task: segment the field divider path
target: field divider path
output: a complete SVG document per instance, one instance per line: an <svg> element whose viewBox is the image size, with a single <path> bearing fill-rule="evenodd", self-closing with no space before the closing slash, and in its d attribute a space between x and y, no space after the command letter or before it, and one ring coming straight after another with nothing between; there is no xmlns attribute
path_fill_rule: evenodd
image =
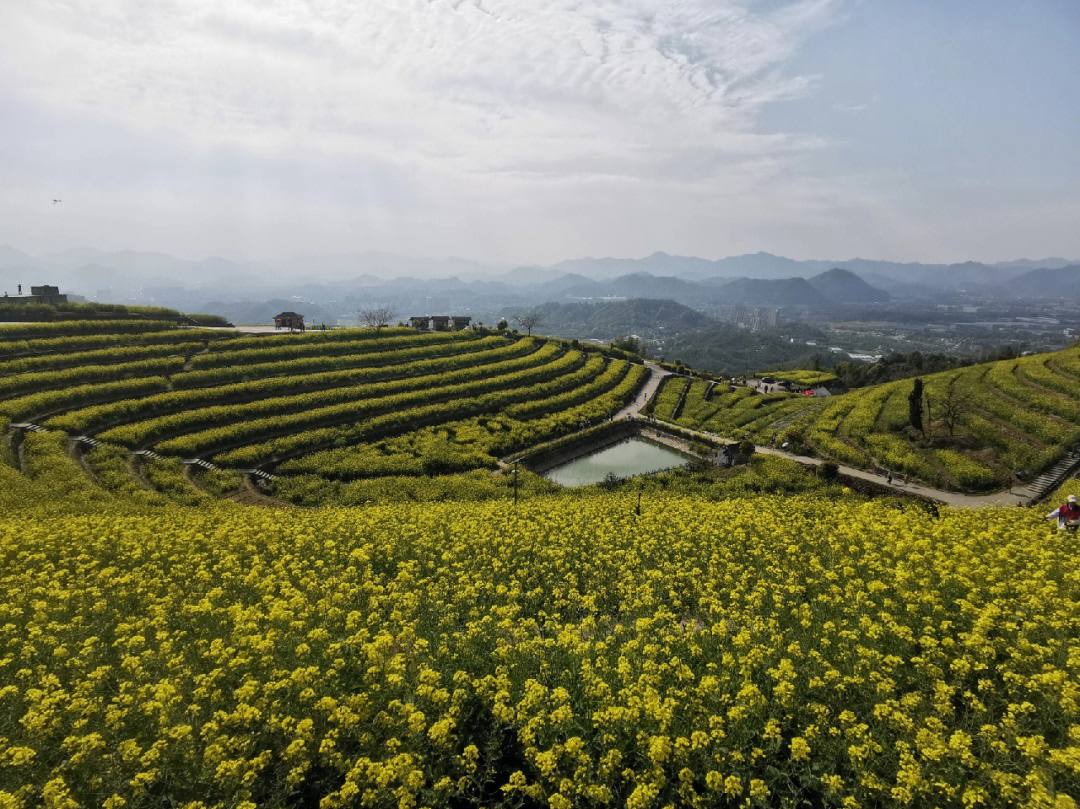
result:
<svg viewBox="0 0 1080 809"><path fill-rule="evenodd" d="M650 371L650 376L633 401L614 415L614 420L628 419L640 413L656 395L664 378L673 374L654 362L646 360L643 365Z"/></svg>
<svg viewBox="0 0 1080 809"><path fill-rule="evenodd" d="M145 490L157 493L161 492L146 478L142 463L141 457L134 454L129 454L127 466L136 482L140 484Z"/></svg>

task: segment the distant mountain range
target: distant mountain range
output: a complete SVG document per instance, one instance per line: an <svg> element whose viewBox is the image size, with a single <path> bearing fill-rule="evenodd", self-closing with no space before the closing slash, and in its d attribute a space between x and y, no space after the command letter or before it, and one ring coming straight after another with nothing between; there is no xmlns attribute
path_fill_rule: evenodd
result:
<svg viewBox="0 0 1080 809"><path fill-rule="evenodd" d="M93 298L99 290L121 300L153 297L153 290L196 290L216 298L312 296L314 290L329 296L358 293L389 296L437 295L452 292L525 301L647 297L670 299L689 304L718 300L751 305L826 305L837 302L881 303L891 295L934 297L941 292L1053 298L1080 287L1080 263L1057 258L996 263L922 264L853 259L844 261L795 260L763 252L715 260L658 253L639 259L589 258L569 260L545 267L498 267L456 258L440 260L404 257L386 253L292 257L268 262L239 262L217 257L194 261L154 252L104 251L85 247L35 257L9 246L0 246L0 288L14 295L17 284L56 283L67 291Z"/></svg>
<svg viewBox="0 0 1080 809"><path fill-rule="evenodd" d="M888 301L889 293L867 283L854 273L840 269L833 269L806 279L799 277L772 280L749 278L714 278L703 281L692 281L673 276L656 276L639 272L600 281L590 280L580 275L569 275L527 288L532 294L557 300L569 298L595 300L618 298L640 298L667 299L690 305L730 303L754 306L826 306L839 303L866 303Z"/></svg>
<svg viewBox="0 0 1080 809"><path fill-rule="evenodd" d="M1059 268L1043 268L1030 270L1001 284L1000 287L1005 293L1018 298L1057 298L1077 300L1080 295L1080 263Z"/></svg>
<svg viewBox="0 0 1080 809"><path fill-rule="evenodd" d="M845 269L856 273L865 280L887 289L893 285L928 284L932 286L946 285L952 288L972 284L998 283L1032 269L1059 269L1078 262L1056 257L1039 260L1024 259L990 264L971 262L948 264L905 263L863 259L833 260L797 260L762 252L729 257L717 260L678 256L658 252L642 259L587 258L564 261L549 268L569 273L576 273L596 279L609 278L636 272L675 276L686 279L731 278L739 277L769 279L806 277L835 268ZM881 277L876 281L869 278L870 273Z"/></svg>

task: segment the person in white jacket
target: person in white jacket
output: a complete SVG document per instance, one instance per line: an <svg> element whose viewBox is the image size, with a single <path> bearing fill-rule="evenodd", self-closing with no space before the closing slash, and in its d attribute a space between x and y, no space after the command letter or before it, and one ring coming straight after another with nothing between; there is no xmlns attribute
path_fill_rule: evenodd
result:
<svg viewBox="0 0 1080 809"><path fill-rule="evenodd" d="M1069 495L1066 502L1046 515L1045 519L1047 520L1056 518L1058 522L1058 530L1065 531L1070 524L1080 521L1080 504L1076 495Z"/></svg>

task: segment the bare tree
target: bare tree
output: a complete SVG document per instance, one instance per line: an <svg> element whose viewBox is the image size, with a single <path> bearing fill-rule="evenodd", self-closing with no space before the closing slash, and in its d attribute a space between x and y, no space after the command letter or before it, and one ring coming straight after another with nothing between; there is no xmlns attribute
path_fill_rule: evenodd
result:
<svg viewBox="0 0 1080 809"><path fill-rule="evenodd" d="M394 310L388 306L381 306L368 309L360 309L357 315L362 326L378 330L391 324L395 315Z"/></svg>
<svg viewBox="0 0 1080 809"><path fill-rule="evenodd" d="M956 387L957 376L948 383L942 402L939 407L939 412L952 438L955 426L963 415L968 410L970 403L970 394Z"/></svg>
<svg viewBox="0 0 1080 809"><path fill-rule="evenodd" d="M527 333L531 336L531 333L534 328L538 328L544 326L544 319L542 315L536 314L530 314L522 316L516 318L517 325L527 329Z"/></svg>

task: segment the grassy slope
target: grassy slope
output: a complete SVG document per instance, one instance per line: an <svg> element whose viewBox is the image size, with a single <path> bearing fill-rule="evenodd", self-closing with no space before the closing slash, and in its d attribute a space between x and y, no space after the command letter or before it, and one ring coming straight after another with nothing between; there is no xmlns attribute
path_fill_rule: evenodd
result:
<svg viewBox="0 0 1080 809"><path fill-rule="evenodd" d="M983 490L1001 487L1018 470L1026 477L1049 465L1080 439L1080 349L1073 347L1062 351L966 367L923 377L928 404L925 437L909 425L908 398L914 380L903 380L860 389L822 401L786 394L754 395L742 387L732 394L719 385L708 402L703 399L705 383L695 382L678 419L679 424L711 430L733 437L749 436L764 442L789 441L795 450L807 451L859 467L882 466L941 487L965 490ZM943 409L951 388L964 403L950 431Z"/></svg>

